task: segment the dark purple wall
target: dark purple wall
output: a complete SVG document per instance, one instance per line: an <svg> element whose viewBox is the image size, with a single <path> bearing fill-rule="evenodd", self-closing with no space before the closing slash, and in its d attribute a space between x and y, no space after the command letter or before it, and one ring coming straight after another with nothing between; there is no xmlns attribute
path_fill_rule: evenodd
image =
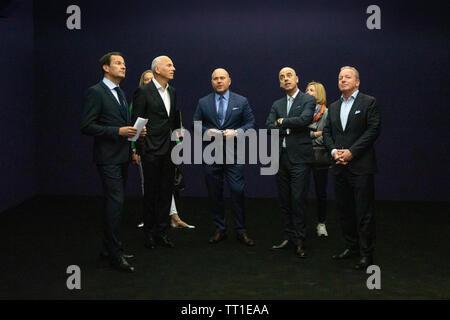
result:
<svg viewBox="0 0 450 320"><path fill-rule="evenodd" d="M223 2L168 1L164 3L149 1L34 1L35 39L35 98L37 114L37 181L39 194L100 194L100 185L92 160L92 139L80 135L79 127L83 96L86 89L101 79L97 60L108 51L122 51L128 66L127 76L122 85L130 97L137 86L140 73L148 67L155 56L165 54L172 58L177 68L174 84L177 90L185 126L191 122L198 98L210 93L210 72L217 67L224 67L231 72L233 90L248 97L259 127L263 127L272 102L282 96L276 76L281 67L290 66L297 70L302 91L309 80L324 82L330 103L338 98L337 77L340 66L355 65L361 73L361 91L377 97L382 119L382 134L376 144L380 171L376 179L377 199L448 201L448 115L449 96L448 27L445 11L428 3L422 6L409 2L377 1L381 8L382 30L371 31L366 28L366 9L372 2L342 1L332 4L322 1L288 1L281 4L277 1L229 1ZM247 166L247 195L254 197L272 197L276 195L275 178L259 176L258 166ZM206 192L201 166L185 165L184 170L188 186L184 195L205 196ZM66 7L72 4L80 5L82 13L82 29L77 31L66 30ZM132 166L128 192L135 194L139 193L137 170ZM20 138L30 145L29 136L20 130ZM22 183L28 190L33 185L31 180ZM23 113L10 110L7 118ZM14 163L3 155L2 159L11 167ZM26 101L21 101L20 108L29 110Z"/></svg>
<svg viewBox="0 0 450 320"><path fill-rule="evenodd" d="M0 148L1 152L0 161L0 211L17 204L35 195L37 191L36 187L35 168L37 162L36 155L36 127L35 120L36 110L33 98L34 83L33 64L33 28L32 1L1 1L0 6L0 64L1 68L0 85Z"/></svg>

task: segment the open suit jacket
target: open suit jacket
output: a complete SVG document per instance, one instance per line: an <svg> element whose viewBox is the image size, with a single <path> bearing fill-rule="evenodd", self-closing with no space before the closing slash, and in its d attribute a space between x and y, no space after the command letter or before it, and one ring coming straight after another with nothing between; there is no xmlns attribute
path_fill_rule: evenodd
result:
<svg viewBox="0 0 450 320"><path fill-rule="evenodd" d="M289 114L287 114L287 98L286 96L274 102L266 122L267 129L279 129L280 140L279 145L281 151L283 138L286 138L286 149L289 159L292 163L308 163L313 161L313 155L312 142L310 136L310 129L307 127L312 123L316 102L315 97L299 92L293 102ZM276 120L280 118L284 119L281 126L275 125ZM286 128L291 129L288 135Z"/></svg>
<svg viewBox="0 0 450 320"><path fill-rule="evenodd" d="M330 151L334 149L349 149L353 155L353 159L347 165L348 170L354 174L359 175L374 174L377 170L374 143L380 132L380 115L377 108L376 99L373 97L359 92L355 100L349 113L345 131L343 130L340 117L340 113L342 101L340 99L332 103L329 108L329 112L326 124L323 131L324 140L325 144ZM333 165L333 172L337 174L343 170L344 165Z"/></svg>
<svg viewBox="0 0 450 320"><path fill-rule="evenodd" d="M149 120L147 124L147 135L138 139L136 143L136 150L139 155L144 155L150 153L154 155L163 155L170 151L171 147L175 144L171 140L172 131L180 127L180 118L178 110L176 108L176 93L174 88L169 85L168 89L171 103L170 114L168 115L163 101L153 81L146 85L137 89L133 98L133 113L132 118L133 124L138 117L145 118Z"/></svg>
<svg viewBox="0 0 450 320"><path fill-rule="evenodd" d="M127 112L123 113L118 101L107 86L101 81L88 89L85 96L81 127L82 133L90 136L94 136L94 162L98 165L122 164L130 161L130 144L126 137L119 136L119 127L130 126L130 118ZM125 94L121 88L123 98Z"/></svg>

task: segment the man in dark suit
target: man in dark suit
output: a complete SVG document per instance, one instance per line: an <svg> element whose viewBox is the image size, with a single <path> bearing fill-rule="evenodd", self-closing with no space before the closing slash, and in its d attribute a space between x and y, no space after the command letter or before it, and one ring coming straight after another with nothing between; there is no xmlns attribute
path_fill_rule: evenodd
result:
<svg viewBox="0 0 450 320"><path fill-rule="evenodd" d="M333 169L335 176L335 188L337 207L340 215L341 225L347 248L341 253L332 257L335 259L346 259L360 255L360 261L354 268L364 270L373 263L373 255L375 243L374 183L374 175L377 170L374 145L380 131L380 117L375 98L359 92L360 79L358 70L349 66L341 68L338 81L339 88L342 93L341 98L330 105L326 126L323 131L324 141L336 162Z"/></svg>
<svg viewBox="0 0 450 320"><path fill-rule="evenodd" d="M135 128L130 126L130 116L128 112L128 105L123 90L118 86L125 77L126 68L125 62L121 54L116 51L105 55L100 59L100 63L104 77L102 81L88 89L85 98L81 127L82 133L94 137L94 158L103 186L105 202L102 219L103 223L104 235L102 256L109 257L111 264L116 268L122 271L133 272L134 268L126 260L134 257L124 253L118 232L120 220L123 214L124 191L129 161L131 157L130 144L127 138L135 136L137 132ZM145 135L145 130L140 134Z"/></svg>
<svg viewBox="0 0 450 320"><path fill-rule="evenodd" d="M278 245L274 245L272 249L282 249L293 246L297 257L306 258L304 244L306 237L306 195L309 182L310 164L313 159L313 150L308 127L313 119L316 101L313 96L302 93L298 88L299 79L294 69L286 67L279 72L280 87L285 91L286 96L274 102L266 122L267 129L278 129L280 136L280 145L279 168L277 179L280 206L285 228L285 239Z"/></svg>
<svg viewBox="0 0 450 320"><path fill-rule="evenodd" d="M168 82L174 78L175 67L171 59L166 56L159 56L152 61L152 69L154 77L150 83L137 89L133 98L133 122L139 117L148 119L147 128L147 136L138 140L136 144L137 154L141 157L144 179L144 226L145 246L150 249L154 249L156 244L169 248L173 248L175 244L168 238L169 216L173 190L175 167L171 159L171 150L175 144L171 139L172 131L180 127L179 113L176 108L176 91Z"/></svg>
<svg viewBox="0 0 450 320"><path fill-rule="evenodd" d="M202 121L202 132L216 139L223 139L224 154L226 158L226 139L235 139L238 133L254 127L254 117L250 106L246 98L228 90L232 82L226 69L218 68L212 74L211 82L214 92L200 99L194 115L194 121ZM218 243L226 238L226 227L223 194L224 177L228 183L231 192L232 208L238 240L248 246L254 246L254 241L247 234L245 223L244 198L244 164L238 164L235 156L230 165L227 160L221 161L216 158L215 162L211 164L204 164L205 175L208 192L212 208L212 216L216 229L214 234L209 240L210 244ZM234 155L236 155L236 146L234 146Z"/></svg>

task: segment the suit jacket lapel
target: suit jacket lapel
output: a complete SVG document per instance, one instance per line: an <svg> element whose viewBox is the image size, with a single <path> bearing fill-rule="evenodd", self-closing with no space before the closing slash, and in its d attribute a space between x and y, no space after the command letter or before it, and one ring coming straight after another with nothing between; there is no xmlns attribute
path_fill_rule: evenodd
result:
<svg viewBox="0 0 450 320"><path fill-rule="evenodd" d="M173 90L173 88L169 86L168 89L170 101L170 112L169 117L170 119L170 115L175 115L175 113L174 113L176 109L175 106L175 98Z"/></svg>
<svg viewBox="0 0 450 320"><path fill-rule="evenodd" d="M167 115L167 110L165 106L164 102L158 90L152 80L148 85L150 86L152 97L157 101L159 106L165 112L163 113L169 117L169 115ZM169 90L169 96L172 104L172 97ZM171 107L172 110L172 105Z"/></svg>
<svg viewBox="0 0 450 320"><path fill-rule="evenodd" d="M361 103L360 93L359 92L353 104L349 113L346 126L346 131L349 127L351 122L355 116L355 111L358 110L359 107Z"/></svg>
<svg viewBox="0 0 450 320"><path fill-rule="evenodd" d="M288 118L289 116L292 112L294 108L301 98L302 94L302 92L299 92L296 97L292 103L291 107L289 111ZM287 96L286 98L286 112L287 110Z"/></svg>
<svg viewBox="0 0 450 320"><path fill-rule="evenodd" d="M340 99L336 102L337 104L336 113L335 117L336 117L337 128L342 132L344 131L342 125L340 116L342 101Z"/></svg>
<svg viewBox="0 0 450 320"><path fill-rule="evenodd" d="M217 114L215 98L215 93L211 93L208 99L208 110L211 115L211 117L213 121L217 128L220 128L220 123L218 122L218 118Z"/></svg>
<svg viewBox="0 0 450 320"><path fill-rule="evenodd" d="M281 102L280 108L279 113L280 111L280 118L286 118L288 117L287 112L287 97L285 96Z"/></svg>
<svg viewBox="0 0 450 320"><path fill-rule="evenodd" d="M102 81L100 83L103 88L108 96L113 100L117 107L117 109L121 115L124 119L124 120L128 122L128 111L125 115L121 112L121 108L122 108L120 104L116 98L112 93L108 86ZM125 97L125 94L122 89L118 88L122 91L123 96ZM125 103L126 108L128 108L128 105L126 100Z"/></svg>
<svg viewBox="0 0 450 320"><path fill-rule="evenodd" d="M233 107L234 99L233 94L230 90L228 105L227 104L227 109L225 117L224 124L226 123L229 118L230 118Z"/></svg>

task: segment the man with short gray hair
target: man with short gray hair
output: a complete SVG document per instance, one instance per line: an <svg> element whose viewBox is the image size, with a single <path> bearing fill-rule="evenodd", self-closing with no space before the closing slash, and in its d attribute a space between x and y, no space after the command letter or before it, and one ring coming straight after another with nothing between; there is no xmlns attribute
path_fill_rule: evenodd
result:
<svg viewBox="0 0 450 320"><path fill-rule="evenodd" d="M173 190L175 167L171 159L171 150L175 144L171 139L172 131L180 127L179 113L176 107L176 93L174 88L169 85L169 81L174 78L175 67L171 59L166 56L159 56L152 61L152 68L154 77L150 83L137 89L133 98L133 114L132 118L133 124L138 117L148 119L147 128L148 135L144 138L139 139L136 143L136 153L141 156L144 178L144 224L145 246L150 249L155 248L155 244L170 248L175 247L168 237L169 221L169 215Z"/></svg>

